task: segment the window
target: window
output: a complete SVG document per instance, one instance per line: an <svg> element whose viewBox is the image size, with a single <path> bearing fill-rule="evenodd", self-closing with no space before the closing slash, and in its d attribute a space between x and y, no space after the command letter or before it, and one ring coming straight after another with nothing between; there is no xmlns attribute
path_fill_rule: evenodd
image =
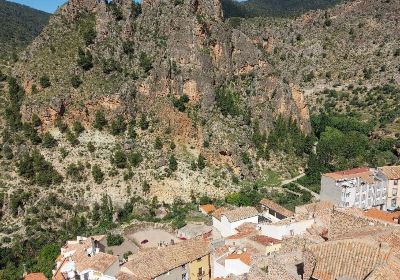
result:
<svg viewBox="0 0 400 280"><path fill-rule="evenodd" d="M203 274L203 269L201 266L198 270L198 276L202 276L204 273Z"/></svg>
<svg viewBox="0 0 400 280"><path fill-rule="evenodd" d="M185 273L183 274L182 275L182 280L187 280L187 274Z"/></svg>
<svg viewBox="0 0 400 280"><path fill-rule="evenodd" d="M394 180L394 185L398 185L398 180Z"/></svg>
<svg viewBox="0 0 400 280"><path fill-rule="evenodd" d="M393 188L392 190L392 194L393 196L397 196L398 190L397 188Z"/></svg>
<svg viewBox="0 0 400 280"><path fill-rule="evenodd" d="M391 204L392 207L396 207L397 206L397 202L396 198L394 199L392 199Z"/></svg>
<svg viewBox="0 0 400 280"><path fill-rule="evenodd" d="M290 235L293 236L294 236L294 230L290 230Z"/></svg>
<svg viewBox="0 0 400 280"><path fill-rule="evenodd" d="M350 193L346 193L346 197L350 197Z"/></svg>

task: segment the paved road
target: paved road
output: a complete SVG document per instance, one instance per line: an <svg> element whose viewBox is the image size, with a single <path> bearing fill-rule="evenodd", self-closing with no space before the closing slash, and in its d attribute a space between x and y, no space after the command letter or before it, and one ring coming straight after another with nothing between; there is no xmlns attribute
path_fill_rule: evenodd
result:
<svg viewBox="0 0 400 280"><path fill-rule="evenodd" d="M305 176L305 174L303 173L291 179L286 180L282 181L281 186L283 186L292 183L296 184L300 189L305 190L309 192L313 195L315 199L319 200L320 199L320 195L301 185L296 182L294 182L301 178Z"/></svg>

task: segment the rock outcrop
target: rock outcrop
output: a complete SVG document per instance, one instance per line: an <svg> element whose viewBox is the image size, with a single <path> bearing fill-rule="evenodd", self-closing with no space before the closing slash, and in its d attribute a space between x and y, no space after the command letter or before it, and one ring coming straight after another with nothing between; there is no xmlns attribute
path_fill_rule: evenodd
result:
<svg viewBox="0 0 400 280"><path fill-rule="evenodd" d="M296 120L305 133L310 130L308 111L303 102L302 93L282 81L268 62L262 47L257 46L248 36L224 22L220 0L187 0L181 1L159 0L144 0L140 8L129 0L121 0L108 3L104 1L74 0L69 2L56 13L45 30L27 50L13 70L26 85L38 84L43 75L49 76L52 85L28 96L24 101L22 113L24 119L29 120L34 112L42 118L44 130L52 126L57 117L63 117L66 122L78 120L89 126L97 110L103 110L110 119L120 114L127 118L135 118L139 115L162 116L158 120L178 136L182 136L175 115L189 116L191 134L183 133L187 143L198 143L196 148L203 149L202 142L210 140L209 152L219 161L220 150L228 151L236 162L240 161L240 151L251 147L251 122L257 119L263 131L267 133L272 128L274 119L280 115ZM224 86L237 93L237 100L240 113L235 116L222 116L216 102L216 91ZM79 48L92 56L93 67L85 71L77 64ZM189 97L190 114L173 109L172 101L184 95ZM76 75L83 83L77 88L72 87L70 79ZM92 27L97 35L88 42L87 33ZM106 100L120 105L107 104Z"/></svg>

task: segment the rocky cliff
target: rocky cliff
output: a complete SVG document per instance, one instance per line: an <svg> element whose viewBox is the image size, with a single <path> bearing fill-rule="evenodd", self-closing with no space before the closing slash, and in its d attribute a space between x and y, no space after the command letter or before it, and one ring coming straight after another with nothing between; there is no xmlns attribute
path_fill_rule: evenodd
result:
<svg viewBox="0 0 400 280"><path fill-rule="evenodd" d="M46 127L51 126L56 116L61 116L68 120L78 118L88 124L93 116L92 111L101 107L109 112L109 116L122 113L129 117L143 111L154 111L158 114L162 114L155 105L161 103L168 107L170 97L188 95L192 106L198 108L199 114L206 122L216 110L215 101L215 92L220 87L230 85L241 93L241 106L247 107L252 119L260 118L266 131L271 127L271 122L279 113L297 120L304 130L309 130L308 117L300 98L274 74L274 69L269 65L256 45L243 33L224 24L220 2L216 0L196 1L143 1L141 14L130 1L113 1L111 5L103 1L90 1L77 0L69 2L54 15L46 29L27 50L15 68L15 73L21 78L29 94L35 87L35 92L27 97L23 109L24 119L29 119L34 111L39 113ZM92 54L94 67L87 71L83 70L77 65L78 55L78 47ZM85 45L85 36L92 23L97 34L91 43ZM77 89L73 88L70 81L75 74L82 80L82 85ZM44 75L49 77L51 85L46 88L41 88L39 80ZM146 58L149 64L143 68ZM243 89L244 80L248 88ZM251 90L251 94L244 92Z"/></svg>

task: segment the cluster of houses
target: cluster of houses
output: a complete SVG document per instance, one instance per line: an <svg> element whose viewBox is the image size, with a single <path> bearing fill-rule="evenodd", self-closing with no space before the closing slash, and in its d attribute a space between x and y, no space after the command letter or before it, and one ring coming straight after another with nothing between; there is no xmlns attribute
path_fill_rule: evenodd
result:
<svg viewBox="0 0 400 280"><path fill-rule="evenodd" d="M175 232L176 241L163 246L143 247L125 258L106 253L107 245L105 236L79 237L75 240L67 242L62 248L53 272L53 280L176 280L243 279L256 280L261 279L274 280L278 279L289 280L334 280L338 279L365 280L400 279L400 211L395 211L398 207L400 200L397 188L400 177L400 167L384 167L376 169L362 168L324 174L321 179L321 201L297 207L295 211L291 211L272 201L265 198L255 207L217 208L211 204L199 206L199 211L210 217L212 224L191 223Z"/></svg>

